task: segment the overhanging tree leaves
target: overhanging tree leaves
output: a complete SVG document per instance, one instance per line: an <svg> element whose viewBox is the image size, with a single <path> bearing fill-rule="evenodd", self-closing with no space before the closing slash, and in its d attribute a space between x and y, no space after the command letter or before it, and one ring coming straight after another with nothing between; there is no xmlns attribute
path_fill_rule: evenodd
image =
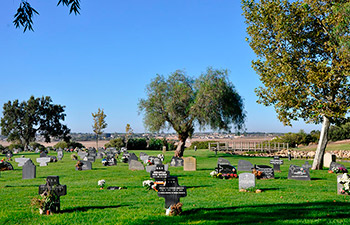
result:
<svg viewBox="0 0 350 225"><path fill-rule="evenodd" d="M258 102L267 106L274 105L280 121L287 125L291 125L291 120L303 119L309 123L318 123L323 122L319 141L312 169L321 169L325 149L328 141L327 135L330 124L336 122L345 117L350 105L350 89L349 82L350 60L348 48L349 34L349 11L344 10L349 7L349 0L311 0L299 1L277 0L242 0L244 14L248 25L247 32L251 38L249 44L259 58L253 62L253 67L257 72L264 86L255 90L259 98Z"/></svg>
<svg viewBox="0 0 350 225"><path fill-rule="evenodd" d="M39 15L39 13L32 7L28 1L24 0L22 0L16 14L14 15L14 19L13 23L16 28L23 27L24 29L24 33L27 29L33 31L34 31L32 26L33 22L32 18L35 14ZM73 11L75 15L80 14L80 0L59 0L57 4L57 6L61 4L61 5L65 6L70 7L70 15Z"/></svg>
<svg viewBox="0 0 350 225"><path fill-rule="evenodd" d="M44 137L46 142L50 142L52 137L56 137L61 138L66 141L69 141L70 137L68 135L70 131L66 125L61 124L61 121L64 121L65 117L64 110L64 106L52 104L51 98L47 96L39 98L35 98L32 95L27 102L24 101L20 103L16 100L12 102L5 103L3 107L3 116L1 119L1 134L7 136L7 141L18 141L24 145L26 151L30 142L35 141L35 135L39 134Z"/></svg>
<svg viewBox="0 0 350 225"><path fill-rule="evenodd" d="M238 94L233 85L228 79L228 70L216 70L209 67L198 79L194 80L190 78L182 71L178 70L171 74L166 78L161 75L157 75L147 87L147 99L140 99L139 104L140 112L144 112L144 123L147 129L153 132L157 132L163 129L172 128L177 132L179 141L178 147L175 152L175 156L182 157L186 140L193 135L195 123L199 124L200 128L204 128L208 127L215 130L230 130L232 125L237 129L241 129L244 123L245 115L243 101L240 95Z"/></svg>

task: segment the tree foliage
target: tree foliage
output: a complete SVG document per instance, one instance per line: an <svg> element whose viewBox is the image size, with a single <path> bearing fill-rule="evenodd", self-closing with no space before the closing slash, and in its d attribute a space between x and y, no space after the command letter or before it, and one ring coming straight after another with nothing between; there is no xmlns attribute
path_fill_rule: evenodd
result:
<svg viewBox="0 0 350 225"><path fill-rule="evenodd" d="M185 141L193 134L195 125L197 122L201 129L210 128L214 130L230 130L232 125L237 129L241 129L244 123L245 115L242 99L235 89L233 85L228 79L228 70L218 70L209 68L197 79L193 79L187 76L184 71L178 70L168 76L167 78L161 75L156 76L147 87L147 99L141 99L139 103L140 112L144 112L144 123L147 129L152 132L157 132L164 129L173 128L178 134L179 143L175 155L179 156L183 155Z"/></svg>
<svg viewBox="0 0 350 225"><path fill-rule="evenodd" d="M39 134L43 136L46 142L50 142L52 137L57 137L68 141L70 138L68 135L70 131L67 126L62 124L61 121L64 121L66 115L64 113L64 106L52 104L51 98L47 96L46 97L36 98L32 95L28 101L19 102L18 100L6 102L3 107L3 116L1 119L1 134L7 136L7 141L17 141L23 144L26 150L29 143L35 141L35 135Z"/></svg>
<svg viewBox="0 0 350 225"><path fill-rule="evenodd" d="M33 18L34 14L39 15L39 14L30 4L27 0L22 0L16 13L14 16L14 20L13 22L15 27L17 28L22 27L24 28L24 33L27 29L33 31L33 25L32 27L33 22ZM56 6L61 5L66 6L70 8L69 13L71 14L73 11L75 15L80 14L80 0L59 0Z"/></svg>
<svg viewBox="0 0 350 225"><path fill-rule="evenodd" d="M280 121L287 125L291 125L291 121L301 118L310 123L318 123L323 122L319 144L312 169L321 169L324 150L327 144L327 134L330 123L335 122L344 117L348 111L350 104L350 89L348 76L350 69L350 60L347 43L349 39L349 28L348 24L349 12L340 9L349 4L349 0L339 0L333 1L321 0L290 1L286 0L242 0L244 14L248 25L247 32L250 37L249 44L259 58L253 62L253 67L259 75L264 86L255 90L259 98L258 102L267 106L274 105Z"/></svg>
<svg viewBox="0 0 350 225"><path fill-rule="evenodd" d="M125 130L126 134L125 132L125 137L126 147L128 147L128 143L129 139L133 133L133 129L131 128L130 124L127 124Z"/></svg>
<svg viewBox="0 0 350 225"><path fill-rule="evenodd" d="M93 121L93 127L92 125L93 131L96 135L96 139L97 149L98 147L98 136L102 134L104 129L107 127L107 124L105 120L106 116L103 109L101 110L99 107L98 112L94 113L92 113Z"/></svg>

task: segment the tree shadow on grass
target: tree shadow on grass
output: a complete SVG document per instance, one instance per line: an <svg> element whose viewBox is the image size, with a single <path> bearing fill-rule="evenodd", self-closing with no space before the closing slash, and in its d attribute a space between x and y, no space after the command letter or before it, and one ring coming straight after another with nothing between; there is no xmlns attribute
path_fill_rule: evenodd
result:
<svg viewBox="0 0 350 225"><path fill-rule="evenodd" d="M342 223L346 220L345 223L348 223L350 219L345 219L350 218L350 204L341 202L314 202L312 203L286 204L269 204L231 207L211 208L201 208L186 210L184 210L181 216L173 217L158 216L151 220L136 221L138 223L142 223L146 224L158 221L159 224L194 223L199 222L207 224L280 224L284 223L293 224L312 224Z"/></svg>
<svg viewBox="0 0 350 225"><path fill-rule="evenodd" d="M107 170L107 168L94 168L91 170Z"/></svg>
<svg viewBox="0 0 350 225"><path fill-rule="evenodd" d="M211 187L214 185L200 185L196 186L186 186L187 190L188 189L194 188L192 189L198 188L207 187Z"/></svg>
<svg viewBox="0 0 350 225"><path fill-rule="evenodd" d="M6 188L17 187L38 187L38 185L34 185L36 184L32 185L7 185L3 186Z"/></svg>
<svg viewBox="0 0 350 225"><path fill-rule="evenodd" d="M98 209L111 209L111 208L113 209L122 207L127 206L129 205L112 205L110 206L82 206L69 208L62 210L61 209L61 213L65 213L80 212L84 212L89 210Z"/></svg>

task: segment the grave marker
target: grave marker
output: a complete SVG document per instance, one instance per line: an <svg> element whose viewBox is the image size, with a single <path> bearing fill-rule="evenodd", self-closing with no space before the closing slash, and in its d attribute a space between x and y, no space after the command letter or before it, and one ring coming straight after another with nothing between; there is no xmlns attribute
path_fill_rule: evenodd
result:
<svg viewBox="0 0 350 225"><path fill-rule="evenodd" d="M332 154L327 152L327 153L324 154L324 156L323 167L330 168L330 165L332 162L336 162L336 156Z"/></svg>
<svg viewBox="0 0 350 225"><path fill-rule="evenodd" d="M30 160L30 158L17 158L16 157L15 162L17 162L19 167L22 167L24 165L26 161Z"/></svg>
<svg viewBox="0 0 350 225"><path fill-rule="evenodd" d="M36 167L33 163L31 159L27 160L23 166L22 171L22 179L32 179L36 178Z"/></svg>
<svg viewBox="0 0 350 225"><path fill-rule="evenodd" d="M185 157L184 160L184 171L196 171L196 158L192 157Z"/></svg>
<svg viewBox="0 0 350 225"><path fill-rule="evenodd" d="M134 160L130 160L129 163L129 170L143 170L145 169L142 163L138 161Z"/></svg>
<svg viewBox="0 0 350 225"><path fill-rule="evenodd" d="M57 158L58 160L62 160L64 154L62 149L59 149L57 152Z"/></svg>
<svg viewBox="0 0 350 225"><path fill-rule="evenodd" d="M170 163L170 166L175 167L179 167L183 166L184 160L181 158L173 156Z"/></svg>
<svg viewBox="0 0 350 225"><path fill-rule="evenodd" d="M51 158L49 157L40 157L42 158L37 158L36 160L39 164L40 162L40 166L47 166L47 162L48 164L51 160Z"/></svg>
<svg viewBox="0 0 350 225"><path fill-rule="evenodd" d="M272 167L265 165L256 165L255 168L257 171L261 171L262 173L260 177L258 178L261 179L274 179L274 169Z"/></svg>
<svg viewBox="0 0 350 225"><path fill-rule="evenodd" d="M281 172L280 168L280 164L281 166L284 162L285 161L281 160L279 156L274 156L274 159L272 160L270 160L270 164L274 165L273 166L274 171Z"/></svg>
<svg viewBox="0 0 350 225"><path fill-rule="evenodd" d="M47 156L47 155L45 151L41 151L40 154L40 158L48 157Z"/></svg>
<svg viewBox="0 0 350 225"><path fill-rule="evenodd" d="M242 173L240 174L239 175L239 190L244 189L254 188L255 187L256 179L255 175L251 173Z"/></svg>
<svg viewBox="0 0 350 225"><path fill-rule="evenodd" d="M40 185L39 188L39 195L40 195L46 191L52 191L57 196L57 200L51 205L50 210L51 212L56 213L60 212L60 197L67 194L67 189L66 185L61 185L59 182L59 176L48 176L46 179L46 184L44 185Z"/></svg>
<svg viewBox="0 0 350 225"><path fill-rule="evenodd" d="M78 167L76 167L76 170L91 170L92 168L92 163L89 161L88 161L81 160L77 162L83 163L82 164L80 168Z"/></svg>
<svg viewBox="0 0 350 225"><path fill-rule="evenodd" d="M310 174L308 169L294 165L290 165L288 175L288 179L301 180L311 180L310 178Z"/></svg>
<svg viewBox="0 0 350 225"><path fill-rule="evenodd" d="M180 198L182 197L186 197L187 195L187 191L185 186L179 186L177 177L168 177L167 179L166 177L166 182L165 186L160 186L158 192L158 196L161 197L165 198L165 208L169 208L172 205L179 203Z"/></svg>
<svg viewBox="0 0 350 225"><path fill-rule="evenodd" d="M253 163L248 162L250 161L243 160L239 160L238 163L238 168L237 166L238 171L252 171L253 167L254 168L252 164Z"/></svg>
<svg viewBox="0 0 350 225"><path fill-rule="evenodd" d="M154 179L155 179L156 183L158 181L165 181L165 179L169 177L170 173L168 170L167 165L165 165L159 164L155 166L155 170L152 170L150 173L150 177Z"/></svg>

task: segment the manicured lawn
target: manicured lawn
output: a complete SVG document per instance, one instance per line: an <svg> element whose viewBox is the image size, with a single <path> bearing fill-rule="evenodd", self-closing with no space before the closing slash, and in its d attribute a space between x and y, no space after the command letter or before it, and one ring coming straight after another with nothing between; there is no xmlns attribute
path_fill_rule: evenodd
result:
<svg viewBox="0 0 350 225"><path fill-rule="evenodd" d="M187 197L180 199L184 205L182 216L169 217L165 215L164 198L159 198L156 192L148 190L142 187L142 181L150 179L147 171L130 171L127 164L118 162L117 166L103 167L99 159L93 164L93 170L87 171L76 171L74 166L76 162L70 159L70 154L65 154L63 160L56 163L51 163L46 167L39 167L35 160L40 154L24 153L25 157L30 157L37 166L37 179L22 180L22 169L12 162L15 170L1 172L0 181L0 196L1 200L0 215L0 224L350 224L350 197L336 195L336 175L327 173L327 171L311 171L311 181L303 181L287 180L288 168L291 163L301 166L305 161L295 160L289 162L285 158L281 168L282 172L275 174L276 180L257 180L257 188L263 189L263 193L243 193L238 191L238 179L232 180L223 180L212 178L208 175L215 168L218 157L226 157L235 167L240 159L245 159L255 164L262 164L269 165L270 158L253 158L227 155L219 152L217 158L214 153L207 150L185 150L185 156L195 156L197 160L197 172L184 172L182 167L178 168L170 167L170 174L178 177L180 186L187 186ZM38 195L38 186L45 183L45 178L50 175L59 175L61 184L67 185L67 195L61 198L61 213L48 216L39 215L38 210L32 210L30 206L30 200ZM125 190L100 190L96 182L101 179L106 179L106 186L127 186ZM174 152L166 152L165 161L169 162ZM156 155L161 152L147 151L148 155ZM134 151L138 157L140 151ZM344 163L349 169L350 163Z"/></svg>

